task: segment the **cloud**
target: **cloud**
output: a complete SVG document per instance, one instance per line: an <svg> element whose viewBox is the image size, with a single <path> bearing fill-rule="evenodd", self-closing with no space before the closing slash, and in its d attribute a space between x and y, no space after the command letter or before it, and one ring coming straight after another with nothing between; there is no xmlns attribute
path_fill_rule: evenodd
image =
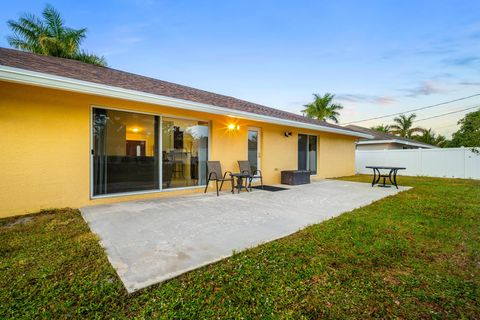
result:
<svg viewBox="0 0 480 320"><path fill-rule="evenodd" d="M418 86L414 88L410 89L402 90L407 92L406 96L409 97L427 96L433 94L446 92L447 90L441 86L438 82L434 81L425 81Z"/></svg>
<svg viewBox="0 0 480 320"><path fill-rule="evenodd" d="M446 72L442 73L440 73L433 76L432 79L456 79L456 76L454 74Z"/></svg>
<svg viewBox="0 0 480 320"><path fill-rule="evenodd" d="M424 55L444 55L449 54L454 52L454 50L450 47L436 46L432 46L432 47L424 49L421 49L413 52L413 54Z"/></svg>
<svg viewBox="0 0 480 320"><path fill-rule="evenodd" d="M444 59L443 62L448 65L453 66L469 66L476 65L479 61L480 63L480 57L472 56L466 56L468 57L454 58Z"/></svg>
<svg viewBox="0 0 480 320"><path fill-rule="evenodd" d="M360 112L356 110L351 108L345 107L341 112L343 117L344 116L356 117L360 116Z"/></svg>
<svg viewBox="0 0 480 320"><path fill-rule="evenodd" d="M378 103L376 104L386 105L390 104L396 101L396 99L392 97L384 96L380 96L382 97L377 97L374 102Z"/></svg>
<svg viewBox="0 0 480 320"><path fill-rule="evenodd" d="M457 83L462 86L480 86L480 82L464 81Z"/></svg>
<svg viewBox="0 0 480 320"><path fill-rule="evenodd" d="M376 104L387 105L393 103L395 100L395 98L387 96L364 95L362 95L364 94L340 94L335 96L335 99L338 100L346 102L367 103L372 103Z"/></svg>

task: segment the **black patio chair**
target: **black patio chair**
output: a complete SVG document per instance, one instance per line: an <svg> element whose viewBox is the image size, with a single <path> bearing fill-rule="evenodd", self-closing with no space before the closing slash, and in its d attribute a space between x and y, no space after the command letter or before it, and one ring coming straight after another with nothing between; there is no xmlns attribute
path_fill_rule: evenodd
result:
<svg viewBox="0 0 480 320"><path fill-rule="evenodd" d="M260 180L261 187L263 190L263 179L261 171L257 169L253 170L253 172L250 164L248 160L239 161L241 160L238 161L239 168L241 173L244 173L249 174L249 180L248 187L251 191L251 184L253 180L259 178Z"/></svg>
<svg viewBox="0 0 480 320"><path fill-rule="evenodd" d="M232 194L234 191L233 189L234 181L230 171L226 171L222 176L222 171L220 161L207 161L208 175L206 186L204 192L205 194L207 190L209 185L210 180L211 181L215 181L217 196L219 196L219 191L221 191L224 182L226 181L230 181L232 186ZM218 182L221 181L220 188L218 186ZM229 176L231 177L227 178L227 174L231 175Z"/></svg>

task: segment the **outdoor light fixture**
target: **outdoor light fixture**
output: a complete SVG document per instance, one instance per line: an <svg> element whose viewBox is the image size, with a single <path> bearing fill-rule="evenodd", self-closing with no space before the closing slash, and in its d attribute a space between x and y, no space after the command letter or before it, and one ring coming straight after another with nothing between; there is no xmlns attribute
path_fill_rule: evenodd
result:
<svg viewBox="0 0 480 320"><path fill-rule="evenodd" d="M230 124L226 127L230 130L238 130L236 131L240 130L240 126L238 125L232 124Z"/></svg>
<svg viewBox="0 0 480 320"><path fill-rule="evenodd" d="M287 138L291 136L292 136L292 132L290 131L285 131L284 134L286 138L287 136Z"/></svg>
<svg viewBox="0 0 480 320"><path fill-rule="evenodd" d="M139 128L132 128L132 131L136 133L137 132L139 132Z"/></svg>

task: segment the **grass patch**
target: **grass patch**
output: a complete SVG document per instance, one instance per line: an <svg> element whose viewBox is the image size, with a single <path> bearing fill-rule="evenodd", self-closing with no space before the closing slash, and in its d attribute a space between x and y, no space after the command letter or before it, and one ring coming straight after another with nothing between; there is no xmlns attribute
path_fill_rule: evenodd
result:
<svg viewBox="0 0 480 320"><path fill-rule="evenodd" d="M100 246L77 210L65 209L43 212L19 222L18 218L0 219L0 318L171 318L322 318L480 318L480 182L470 180L400 177L400 183L415 188L306 229L288 237L236 254L232 257L131 295L127 294ZM344 180L370 182L370 176L356 176Z"/></svg>

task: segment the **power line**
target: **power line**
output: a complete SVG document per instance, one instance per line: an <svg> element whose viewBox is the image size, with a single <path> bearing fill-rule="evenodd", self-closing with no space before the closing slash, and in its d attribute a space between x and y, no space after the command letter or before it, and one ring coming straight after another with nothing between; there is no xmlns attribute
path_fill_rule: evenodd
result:
<svg viewBox="0 0 480 320"><path fill-rule="evenodd" d="M397 115L409 113L417 111L435 107L447 104L472 98L478 96L480 96L480 92L476 94L452 100L439 103L433 105L429 105L427 106L409 110L401 112L372 118L355 121L345 123L342 125L345 125L362 122L373 120L381 119L383 118L395 116Z"/></svg>
<svg viewBox="0 0 480 320"><path fill-rule="evenodd" d="M473 106L475 107L471 107L459 110L446 113L445 113L438 115L425 118L417 120L414 121L417 122L418 122L435 118L441 117L447 115L456 113L472 109L477 108L479 108L479 106Z"/></svg>

